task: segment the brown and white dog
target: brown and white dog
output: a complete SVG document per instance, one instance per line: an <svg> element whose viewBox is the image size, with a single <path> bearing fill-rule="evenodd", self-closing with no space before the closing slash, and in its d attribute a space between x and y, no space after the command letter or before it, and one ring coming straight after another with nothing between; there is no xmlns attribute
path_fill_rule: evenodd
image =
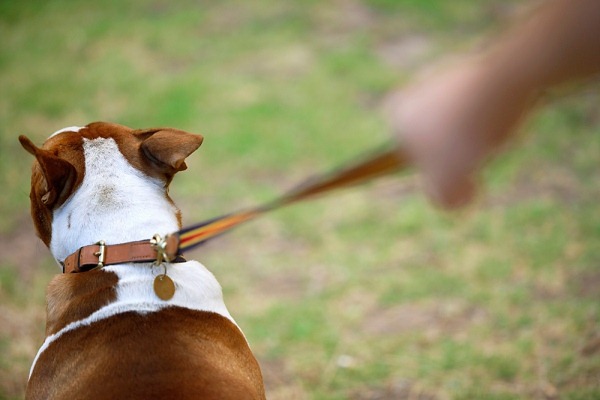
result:
<svg viewBox="0 0 600 400"><path fill-rule="evenodd" d="M153 280L163 270L151 262L112 265L82 273L67 273L56 276L48 286L46 338L32 365L27 388L27 399L264 399L265 395L260 368L243 334L229 313L223 301L221 288L213 275L198 261L186 261L168 265L168 276L175 282L176 292L170 300L161 300L153 290ZM181 214L168 195L168 186L176 172L186 169L185 159L200 146L203 137L172 129L134 130L120 125L97 122L86 126L65 128L55 133L39 148L23 135L19 138L24 148L36 158L32 171L31 212L37 233L59 263L82 247L104 240L107 245L149 239L156 233L166 234L181 229Z"/></svg>

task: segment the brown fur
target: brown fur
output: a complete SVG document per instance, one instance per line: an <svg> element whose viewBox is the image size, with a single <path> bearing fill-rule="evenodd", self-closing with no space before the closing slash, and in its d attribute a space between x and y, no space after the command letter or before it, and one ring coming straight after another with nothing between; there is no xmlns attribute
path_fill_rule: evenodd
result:
<svg viewBox="0 0 600 400"><path fill-rule="evenodd" d="M99 324L83 327L66 333L41 354L28 386L26 399L71 399L75 398L100 400L107 399L217 399L222 400L265 399L260 369L246 342L236 326L225 318L217 314L173 307L158 312L143 314L129 312L112 317Z"/></svg>
<svg viewBox="0 0 600 400"><path fill-rule="evenodd" d="M47 289L47 309L46 336L56 333L70 323L83 319L116 299L116 291L115 287L118 282L117 274L105 271L97 270L85 273L56 275L50 283Z"/></svg>

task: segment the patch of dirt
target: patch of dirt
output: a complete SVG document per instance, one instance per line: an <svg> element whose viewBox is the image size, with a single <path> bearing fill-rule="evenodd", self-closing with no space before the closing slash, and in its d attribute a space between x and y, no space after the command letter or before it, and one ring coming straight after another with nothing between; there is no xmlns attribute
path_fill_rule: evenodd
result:
<svg viewBox="0 0 600 400"><path fill-rule="evenodd" d="M286 299L293 300L300 299L305 295L306 289L306 284L304 275L285 272L283 273L278 273L266 275L258 284L262 293L269 293L269 296L279 299Z"/></svg>
<svg viewBox="0 0 600 400"><path fill-rule="evenodd" d="M584 191L574 175L574 173L557 166L550 167L552 171L547 170L549 166L543 166L542 172L528 171L522 170L516 179L515 183L511 184L503 193L497 193L492 196L487 196L485 200L485 205L490 206L505 206L519 203L530 200L551 199L557 200L563 204L575 204L580 201Z"/></svg>
<svg viewBox="0 0 600 400"><path fill-rule="evenodd" d="M600 270L595 271L590 271L578 274L571 278L575 287L575 291L577 295L585 298L596 299L600 299Z"/></svg>
<svg viewBox="0 0 600 400"><path fill-rule="evenodd" d="M432 339L438 338L443 335L459 335L472 325L484 322L487 318L487 314L483 309L472 306L460 301L441 302L421 304L417 303L401 304L390 308L374 310L366 314L363 324L363 331L367 334L375 336L419 332Z"/></svg>
<svg viewBox="0 0 600 400"><path fill-rule="evenodd" d="M351 0L338 0L331 3L323 3L319 10L317 17L317 29L320 42L329 45L342 45L353 35L358 31L370 29L377 21L376 16L369 7L359 1Z"/></svg>
<svg viewBox="0 0 600 400"><path fill-rule="evenodd" d="M44 328L45 310L42 305L32 304L25 306L20 306L13 303L11 298L5 298L0 287L1 302L0 307L0 355L0 398L14 399L23 398L30 365L44 337Z"/></svg>
<svg viewBox="0 0 600 400"><path fill-rule="evenodd" d="M271 400L284 400L291 399L300 400L308 398L301 384L296 381L293 377L293 375L288 369L284 361L280 359L261 359L259 361L263 376L267 398Z"/></svg>
<svg viewBox="0 0 600 400"><path fill-rule="evenodd" d="M408 381L404 380L397 380L399 381L394 381L383 387L378 387L356 390L349 395L349 398L353 400L388 400L392 399L399 400L407 399L416 400L434 400L439 398L435 394L429 393Z"/></svg>
<svg viewBox="0 0 600 400"><path fill-rule="evenodd" d="M48 261L49 251L36 235L34 228L29 215L23 215L17 219L16 228L11 232L0 235L0 254L2 254L2 264L14 267L19 271L19 278L27 282L31 280L35 272L44 263Z"/></svg>
<svg viewBox="0 0 600 400"><path fill-rule="evenodd" d="M590 357L595 354L600 353L600 333L599 335L591 339L585 343L580 352L583 356Z"/></svg>
<svg viewBox="0 0 600 400"><path fill-rule="evenodd" d="M376 48L376 54L388 65L401 69L408 69L416 67L423 63L424 58L432 51L433 46L431 40L422 35L414 34L405 35L393 41L389 40L379 44Z"/></svg>

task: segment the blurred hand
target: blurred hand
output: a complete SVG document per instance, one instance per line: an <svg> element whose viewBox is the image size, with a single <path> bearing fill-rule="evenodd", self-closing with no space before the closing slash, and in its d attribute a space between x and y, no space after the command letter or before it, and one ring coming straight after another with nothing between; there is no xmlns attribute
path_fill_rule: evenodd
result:
<svg viewBox="0 0 600 400"><path fill-rule="evenodd" d="M395 136L422 174L425 190L434 203L445 208L457 208L470 202L477 191L477 177L479 168L511 135L532 103L532 92L515 80L509 71L497 71L493 65L487 64L480 59L471 59L431 74L390 97L387 106Z"/></svg>

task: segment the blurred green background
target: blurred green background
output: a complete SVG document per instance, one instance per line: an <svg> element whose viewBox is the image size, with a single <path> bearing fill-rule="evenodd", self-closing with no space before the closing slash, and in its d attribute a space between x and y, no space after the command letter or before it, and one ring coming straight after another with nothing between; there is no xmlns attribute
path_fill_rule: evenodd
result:
<svg viewBox="0 0 600 400"><path fill-rule="evenodd" d="M244 330L262 366L269 399L600 399L600 220L599 195L600 117L597 83L550 94L546 105L528 122L518 146L494 162L485 172L488 190L476 205L456 215L437 211L421 196L416 179L410 175L389 179L283 210L243 227L193 253L221 282L229 309ZM24 133L40 145L54 130L104 119L137 128L169 126L205 135L205 142L173 184L171 194L182 209L186 224L267 200L311 174L328 169L387 140L389 132L381 109L384 96L446 53L468 49L505 25L523 9L523 2L499 0L444 0L210 1L28 1L0 0L0 400L21 398L31 362L44 337L44 288L58 269L33 232L28 211L29 172L32 158L19 147L17 136Z"/></svg>

